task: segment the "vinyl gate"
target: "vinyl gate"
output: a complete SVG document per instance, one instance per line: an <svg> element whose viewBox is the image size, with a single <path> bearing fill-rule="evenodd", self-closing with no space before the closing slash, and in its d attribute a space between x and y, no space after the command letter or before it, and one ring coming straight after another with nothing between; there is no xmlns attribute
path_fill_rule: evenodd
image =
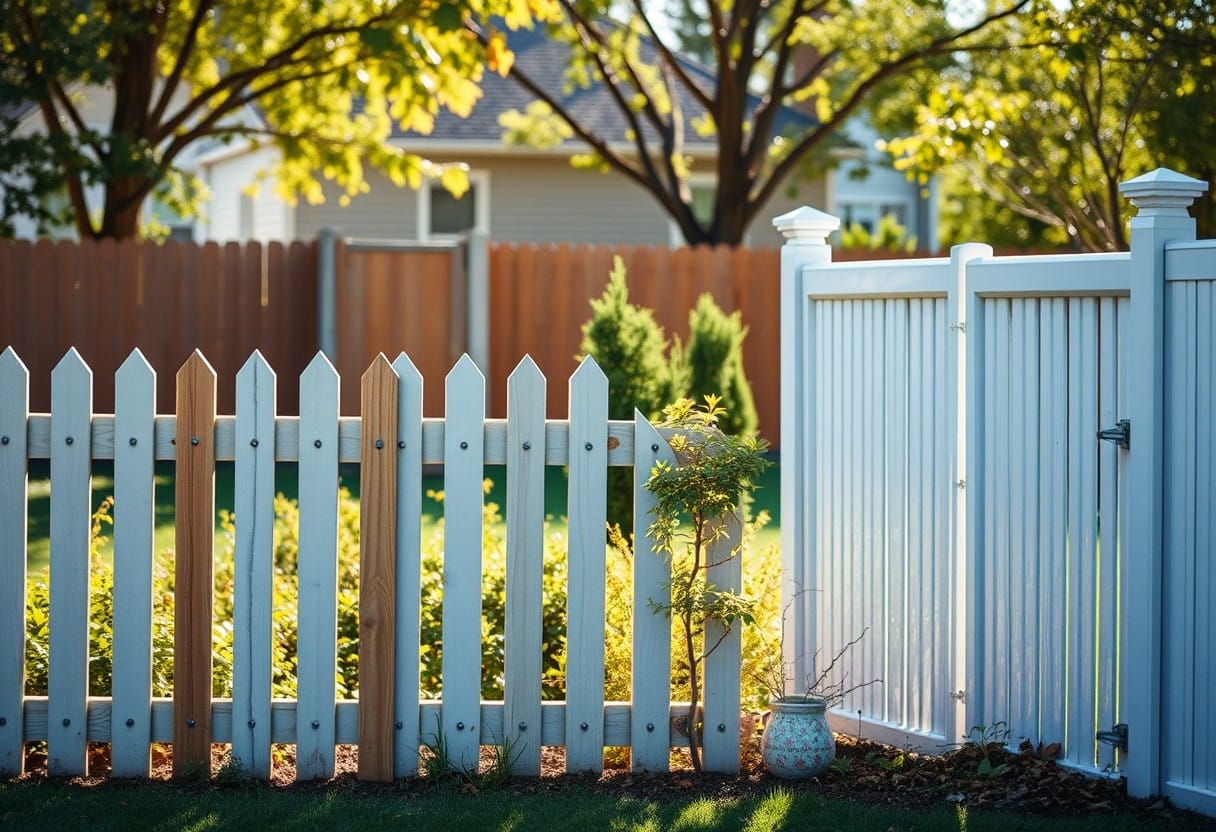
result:
<svg viewBox="0 0 1216 832"><path fill-rule="evenodd" d="M1060 743L1062 763L1087 771L1126 774L1132 794L1167 793L1178 803L1216 814L1216 721L1210 692L1216 682L1216 621L1205 602L1216 594L1216 454L1213 450L1216 242L1197 242L1186 208L1204 183L1159 170L1122 186L1141 213L1134 221L1131 253L994 258L986 245L962 245L938 260L832 264L825 239L839 221L808 208L774 220L789 240L782 253L783 551L792 602L786 643L800 679L862 633L840 672L852 683L883 679L850 695L832 717L837 729L930 750L959 743L975 729L1010 742Z"/></svg>

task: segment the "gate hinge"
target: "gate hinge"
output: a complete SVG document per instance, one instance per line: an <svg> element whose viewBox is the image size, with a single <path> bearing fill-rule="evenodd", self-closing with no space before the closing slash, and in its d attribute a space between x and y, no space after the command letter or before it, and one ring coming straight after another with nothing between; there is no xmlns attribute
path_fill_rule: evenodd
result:
<svg viewBox="0 0 1216 832"><path fill-rule="evenodd" d="M1101 731L1097 732L1096 737L1097 741L1113 745L1116 749L1126 752L1128 749L1128 725L1125 723L1116 723L1111 731Z"/></svg>
<svg viewBox="0 0 1216 832"><path fill-rule="evenodd" d="M1097 436L1099 440L1115 442L1120 448L1126 449L1130 449L1130 420L1126 419L1122 419L1117 422L1115 427L1098 431Z"/></svg>
<svg viewBox="0 0 1216 832"><path fill-rule="evenodd" d="M966 325L965 321L963 322L959 322L954 324L950 324L949 328L952 330L955 330L961 333L966 333Z"/></svg>
<svg viewBox="0 0 1216 832"><path fill-rule="evenodd" d="M966 692L963 690L959 690L957 691L953 691L949 693L950 698L954 699L960 702L964 702L966 698Z"/></svg>

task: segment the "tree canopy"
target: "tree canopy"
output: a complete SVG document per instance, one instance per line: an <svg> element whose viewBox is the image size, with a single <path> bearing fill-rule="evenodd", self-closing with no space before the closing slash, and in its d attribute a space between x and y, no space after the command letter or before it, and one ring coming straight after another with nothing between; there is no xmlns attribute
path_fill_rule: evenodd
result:
<svg viewBox="0 0 1216 832"><path fill-rule="evenodd" d="M94 0L0 0L0 190L0 233L11 230L14 215L32 216L42 224L72 222L82 237L127 236L137 233L142 204L152 193L178 212L189 213L198 193L178 165L186 150L206 141L227 142L244 137L273 143L282 153L274 174L283 195L320 201L323 178L337 183L349 195L365 190L364 165L379 167L396 183L418 185L425 174L447 174L446 184L458 191L463 185L460 169L439 170L386 144L392 125L427 133L440 106L466 114L477 99L481 67L505 73L512 57L500 32L474 39L462 24L475 15L496 15L509 28L525 24L545 0L309 0L299 3L268 3L251 0L128 0L119 4ZM79 90L94 85L111 88L116 103L108 126L88 124L80 108ZM41 130L24 136L17 128L32 105L40 112ZM88 204L89 189L101 189L101 205Z"/></svg>
<svg viewBox="0 0 1216 832"><path fill-rule="evenodd" d="M768 201L796 174L819 162L828 139L881 83L930 59L962 49L991 48L990 26L1028 6L1031 0L1001 0L972 9L944 0L678 0L662 3L556 0L558 15L544 18L549 35L568 44L572 56L562 83L553 84L515 63L509 73L542 103L509 119L510 135L527 142L575 137L589 147L575 162L621 173L651 194L678 225L686 242L738 244ZM611 105L629 126L623 140L606 134L593 114L580 109L567 92L599 85L609 91ZM697 166L689 149L694 142L710 144L715 191L709 216L697 216L689 178ZM680 54L685 38L697 50L705 49L706 67L700 69ZM812 115L790 128L789 107ZM667 22L684 20L686 36L671 33ZM687 27L691 21L703 22L692 32Z"/></svg>
<svg viewBox="0 0 1216 832"><path fill-rule="evenodd" d="M1210 106L1216 88L1216 11L1205 2L1078 0L1065 7L1045 6L1034 14L1001 21L1009 40L1028 44L1025 49L1001 53L970 53L922 84L919 91L897 94L898 105L877 116L888 129L906 129L909 135L888 145L898 162L924 181L934 172L944 175L943 235L950 242L979 238L1001 245L1067 244L1087 250L1126 249L1128 208L1117 184L1161 165L1216 183L1216 116ZM1195 210L1202 232L1210 233L1214 217L1210 191Z"/></svg>

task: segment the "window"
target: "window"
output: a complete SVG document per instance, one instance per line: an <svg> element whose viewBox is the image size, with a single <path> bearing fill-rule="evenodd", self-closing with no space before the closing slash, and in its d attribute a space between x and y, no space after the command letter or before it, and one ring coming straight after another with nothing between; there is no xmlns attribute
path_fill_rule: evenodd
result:
<svg viewBox="0 0 1216 832"><path fill-rule="evenodd" d="M417 234L419 240L441 239L464 235L474 230L489 234L489 174L484 171L469 171L469 189L458 199L437 182L426 183L418 192L418 223Z"/></svg>

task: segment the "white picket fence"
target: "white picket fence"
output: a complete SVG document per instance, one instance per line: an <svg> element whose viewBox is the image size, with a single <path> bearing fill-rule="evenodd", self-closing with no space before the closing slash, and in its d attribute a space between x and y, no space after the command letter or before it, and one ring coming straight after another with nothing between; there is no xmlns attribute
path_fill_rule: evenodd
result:
<svg viewBox="0 0 1216 832"><path fill-rule="evenodd" d="M789 240L783 251L782 551L792 584L821 590L795 596L787 643L801 679L816 651L828 657L868 627L867 635L847 656L845 671L852 681L883 680L848 697L834 717L837 728L932 750L959 744L974 726L1009 730L1008 742L1061 743L1061 761L1084 770L1126 774L1133 795L1166 794L1179 804L1216 814L1216 616L1208 603L1216 594L1216 341L1216 241L1198 241L1186 208L1207 185L1165 170L1123 184L1137 208L1130 253L996 258L988 246L967 244L936 260L833 264L825 239L839 221L809 208L776 219ZM1125 419L1131 423L1129 449L1096 437ZM1096 737L1126 725L1126 752Z"/></svg>
<svg viewBox="0 0 1216 832"><path fill-rule="evenodd" d="M570 419L545 421L545 379L528 357L510 375L507 420L485 418L485 378L467 356L446 377L446 419L422 418L422 378L404 353L391 364L379 357L362 378L362 417L339 418L339 377L321 353L300 377L300 416L276 413L274 372L256 352L237 376L236 416L215 415L215 375L198 352L177 373L177 414L154 414L156 375L136 350L116 373L116 414L91 413L91 370L70 350L52 374L52 414L28 414L28 373L11 348L0 355L0 775L22 772L24 743L46 739L52 775L85 774L88 742L111 743L114 776L147 776L151 742L173 743L175 771L210 760L211 743L225 743L255 777L269 775L272 743L295 744L299 780L332 776L336 744L358 744L360 778L385 781L418 773L420 744L444 740L450 761L474 766L481 745L509 744L514 773L539 773L541 745L564 746L568 771L601 771L606 746L629 746L633 770L666 771L672 747L688 743L671 719L684 711L670 698L670 619L651 611L650 599L662 600L670 568L645 535L652 496L641 486L657 460L675 460L667 444L641 414L631 423L607 419L608 384L594 360L586 359L570 379ZM635 474L632 701L604 702L606 467L633 466ZM299 466L298 701L271 700L274 466ZM543 527L545 465L569 467L566 702L541 701ZM95 460L113 460L115 505L113 691L109 697L88 696L90 465ZM51 460L49 697L24 696L27 468L31 459ZM338 463L360 463L360 698L341 702L335 696ZM483 466L506 465L505 701L481 702ZM422 465L443 464L445 500L442 701L419 701ZM154 501L153 467L156 460L176 461L174 691L173 699L153 700L150 678ZM212 558L215 512L214 462L235 462L234 640L231 701L211 696ZM709 771L739 770L739 635L736 629L706 669L704 716L704 762Z"/></svg>

